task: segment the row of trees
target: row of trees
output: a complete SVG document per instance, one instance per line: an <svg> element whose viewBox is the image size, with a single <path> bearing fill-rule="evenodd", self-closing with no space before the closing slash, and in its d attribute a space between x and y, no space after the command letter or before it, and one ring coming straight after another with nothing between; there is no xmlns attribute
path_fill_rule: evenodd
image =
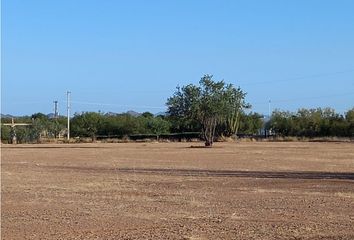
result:
<svg viewBox="0 0 354 240"><path fill-rule="evenodd" d="M206 75L201 78L198 86L191 84L177 89L173 96L167 100L168 111L166 115L156 117L149 113L145 113L140 116L132 116L128 114L108 115L100 113L90 112L75 114L71 121L71 136L90 137L95 140L97 136L114 137L119 137L128 136L134 134L152 134L157 137L162 134L186 132L200 132L206 146L211 146L218 135L231 136L236 134L240 127L249 133L255 133L261 126L260 116L255 114L247 116L242 110L251 107L244 102L245 94L242 90L222 81L213 81L212 75ZM35 114L29 118L24 118L19 121L32 122L31 127L17 127L17 137L20 142L27 141L32 141L39 138L44 135L47 137L55 137L65 129L65 118L50 119L42 114ZM8 128L4 127L2 139L9 138L11 134ZM241 119L251 121L241 124Z"/></svg>
<svg viewBox="0 0 354 240"><path fill-rule="evenodd" d="M345 137L354 137L354 108L350 110L344 115L336 113L334 109L328 108L321 109L320 107L316 109L301 109L296 112L280 111L274 111L270 120L267 124L267 128L273 130L278 135L285 136L310 137L326 137L330 136Z"/></svg>
<svg viewBox="0 0 354 240"><path fill-rule="evenodd" d="M160 116L154 117L154 115L148 112L144 113L140 116L133 116L129 114L121 114L111 115L93 112L84 112L75 114L73 118L71 118L71 125L70 135L73 137L90 137L94 141L97 136L106 137L119 138L135 134L152 134L158 136L162 134L170 132L170 122L166 120L164 116ZM67 132L66 123L67 119L65 117L51 118L41 113L36 113L31 116L27 116L16 118L16 122L29 123L29 126L16 126L14 130L9 126L1 126L1 140L5 142L10 142L15 133L19 143L29 142L34 142L38 141L42 138L51 138L66 137ZM1 123L11 123L11 118L3 118Z"/></svg>
<svg viewBox="0 0 354 240"><path fill-rule="evenodd" d="M214 81L212 75L204 75L197 86L192 84L182 87L178 87L174 94L168 99L166 104L168 108L166 115L155 116L148 111L136 117L129 114L108 114L92 112L77 113L71 120L71 127L70 136L75 137L90 137L94 142L97 137L118 138L140 134L154 135L158 139L161 134L193 132L200 133L200 137L204 139L206 146L211 146L216 138L221 136L230 137L239 134L254 135L266 130L281 136L295 136L314 137L331 136L354 137L354 109L349 111L343 116L328 108L322 109L302 109L295 113L282 111L274 111L270 119L266 124L262 115L255 113L245 113L251 107L245 100L246 93L231 84L227 84L223 81ZM66 134L66 121L65 117L50 118L40 112L29 117L23 117L15 121L31 123L30 127L16 127L17 141L22 142L31 142L38 141L41 137L56 138ZM9 126L1 126L1 139L8 142L14 133ZM11 122L11 119L2 119L2 123Z"/></svg>
<svg viewBox="0 0 354 240"><path fill-rule="evenodd" d="M169 133L171 125L165 116L155 116L147 111L140 116L133 116L129 114L106 115L104 114L92 112L87 112L75 115L71 122L72 129L71 132L72 136L91 137L94 142L97 136L112 138L120 138L135 134L150 134L155 135L158 140L159 135Z"/></svg>
<svg viewBox="0 0 354 240"><path fill-rule="evenodd" d="M91 138L94 142L97 137L104 138L123 138L135 135L140 135L155 136L158 141L160 135L166 135L171 133L202 132L200 124L196 123L193 125L185 125L183 121L179 122L174 118L167 116L155 116L147 111L139 116L133 116L127 113L123 114L111 115L102 113L90 112L77 113L71 120L71 137L84 137ZM66 122L68 120L64 117L55 118L50 118L41 113L37 113L30 116L16 118L16 122L29 123L32 125L26 126L16 126L14 133L10 126L1 126L1 140L4 142L11 142L12 136L16 133L18 143L37 142L41 139L46 138L51 138L66 137ZM247 134L257 134L262 125L261 116L253 113L249 114L241 113L240 116L241 121L240 126L240 132ZM223 125L217 128L217 135L223 134L225 137L228 129ZM1 123L11 123L11 118L3 118Z"/></svg>

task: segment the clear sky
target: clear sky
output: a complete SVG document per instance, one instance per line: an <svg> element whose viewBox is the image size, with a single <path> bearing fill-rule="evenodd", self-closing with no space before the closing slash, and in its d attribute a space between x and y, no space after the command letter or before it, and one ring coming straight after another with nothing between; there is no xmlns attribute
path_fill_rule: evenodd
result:
<svg viewBox="0 0 354 240"><path fill-rule="evenodd" d="M348 0L192 0L43 0L2 0L2 113L21 115L39 112L49 113L53 111L53 100L59 100L59 112L65 115L66 91L71 90L73 112L87 111L120 112L129 110L159 112L164 111L166 99L174 93L175 87L198 82L204 73L213 74L216 81L221 79L239 86L248 93L247 99L253 106L253 111L268 114L268 100L271 99L271 108L294 111L302 107L331 107L342 113L354 106L354 0Z"/></svg>

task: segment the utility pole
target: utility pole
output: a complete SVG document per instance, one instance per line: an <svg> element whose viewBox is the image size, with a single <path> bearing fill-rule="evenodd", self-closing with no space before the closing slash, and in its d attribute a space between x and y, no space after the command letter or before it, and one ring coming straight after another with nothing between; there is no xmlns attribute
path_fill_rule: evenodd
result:
<svg viewBox="0 0 354 240"><path fill-rule="evenodd" d="M270 121L271 117L271 101L269 98L268 105L268 114L269 120L267 121ZM269 137L270 133L270 130L265 129L265 136L267 139L267 133Z"/></svg>
<svg viewBox="0 0 354 240"><path fill-rule="evenodd" d="M270 119L271 116L271 101L269 98L268 107L268 115Z"/></svg>
<svg viewBox="0 0 354 240"><path fill-rule="evenodd" d="M70 140L70 96L71 92L69 91L67 91L67 140Z"/></svg>
<svg viewBox="0 0 354 240"><path fill-rule="evenodd" d="M57 119L59 117L58 110L58 101L56 101L58 100L54 101L54 119Z"/></svg>
<svg viewBox="0 0 354 240"><path fill-rule="evenodd" d="M17 138L15 128L17 126L26 126L31 125L33 124L23 123L16 123L14 122L14 118L12 118L12 122L10 123L6 123L2 125L8 126L12 127L11 128L12 141L11 139L12 144L17 144Z"/></svg>

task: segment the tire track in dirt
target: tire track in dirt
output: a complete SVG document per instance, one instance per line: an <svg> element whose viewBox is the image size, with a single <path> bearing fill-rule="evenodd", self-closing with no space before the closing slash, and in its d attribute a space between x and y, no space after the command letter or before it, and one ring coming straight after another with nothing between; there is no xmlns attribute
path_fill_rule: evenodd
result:
<svg viewBox="0 0 354 240"><path fill-rule="evenodd" d="M273 178L296 179L322 179L345 180L354 180L354 173L350 172L328 172L306 171L251 171L229 170L216 170L194 169L182 169L160 168L115 168L93 167L71 166L45 166L41 165L40 167L47 168L55 170L68 170L84 172L86 171L91 172L107 172L135 174L146 174L161 175L184 176L211 177L232 177L255 178Z"/></svg>

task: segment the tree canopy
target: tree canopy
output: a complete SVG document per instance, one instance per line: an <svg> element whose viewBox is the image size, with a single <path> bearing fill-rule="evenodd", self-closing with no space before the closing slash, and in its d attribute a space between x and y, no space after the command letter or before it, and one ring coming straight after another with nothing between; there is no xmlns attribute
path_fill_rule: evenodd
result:
<svg viewBox="0 0 354 240"><path fill-rule="evenodd" d="M205 141L205 146L212 146L216 136L217 136L217 127L228 120L232 119L227 126L233 135L237 130L235 126L239 120L238 114L244 107L248 106L244 99L246 94L239 88L235 88L232 84L227 84L223 81L214 81L212 75L204 75L201 79L198 86L191 84L181 87L183 88L178 87L174 95L167 100L168 112L169 116L180 119L185 122L197 122L202 127L202 135Z"/></svg>
<svg viewBox="0 0 354 240"><path fill-rule="evenodd" d="M334 109L328 108L317 108L315 109L300 109L296 112L281 111L279 110L274 111L268 124L268 128L272 130L276 134L282 136L313 137L326 137L330 136L345 137L354 137L354 109L348 111L344 116L336 113Z"/></svg>

